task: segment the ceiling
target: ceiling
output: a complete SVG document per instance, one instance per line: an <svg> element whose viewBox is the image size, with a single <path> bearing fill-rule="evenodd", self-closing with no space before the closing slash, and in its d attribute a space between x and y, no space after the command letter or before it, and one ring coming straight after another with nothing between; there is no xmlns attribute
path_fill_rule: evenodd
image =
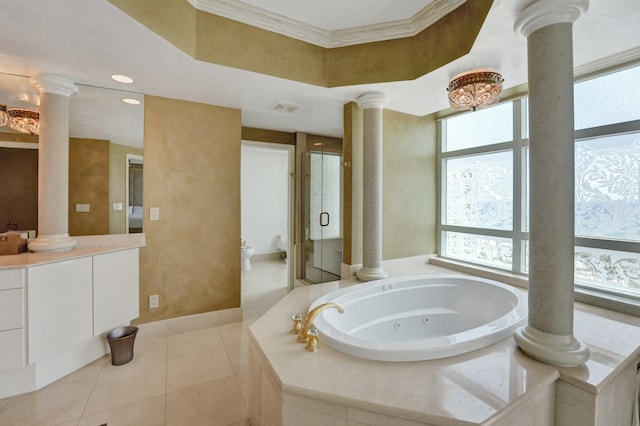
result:
<svg viewBox="0 0 640 426"><path fill-rule="evenodd" d="M531 0L496 0L472 50L468 55L413 81L325 88L195 60L125 14L105 0L31 0L27 2L3 1L0 10L0 73L25 76L46 72L66 77L80 85L80 92L72 97L72 136L106 138L135 146L142 132L141 108L121 103L121 97L139 97L149 94L241 109L243 126L292 132L297 131L337 137L342 136L342 113L344 104L369 91L379 91L387 94L389 109L421 116L446 109L448 105L445 88L451 76L471 68L488 67L499 69L503 73L505 89L526 83L526 39L513 33L513 22L518 14ZM591 0L589 11L574 24L574 63L579 70L585 71L640 58L640 8L635 0ZM242 5L258 6L269 11L272 16L283 16L329 33L357 27L410 19L430 4L433 0L349 0L330 0L308 3L297 0L246 0ZM15 97L16 79L0 77L0 103L12 104ZM271 110L277 101L300 106L292 113ZM111 74L124 74L134 78L134 84L124 85L110 80ZM200 0L204 4L222 3L232 8L240 3L235 0ZM32 90L22 77L24 91ZM107 103L102 96L108 94L111 100ZM198 0L188 0L193 4L199 5Z"/></svg>

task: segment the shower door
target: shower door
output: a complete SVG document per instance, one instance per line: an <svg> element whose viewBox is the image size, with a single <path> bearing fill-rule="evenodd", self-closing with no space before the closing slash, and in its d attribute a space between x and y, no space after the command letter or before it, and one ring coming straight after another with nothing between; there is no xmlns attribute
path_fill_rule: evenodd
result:
<svg viewBox="0 0 640 426"><path fill-rule="evenodd" d="M341 147L336 144L315 145L312 151L305 153L305 186L304 190L305 206L304 278L308 283L320 283L340 279L340 271L342 259L342 166Z"/></svg>

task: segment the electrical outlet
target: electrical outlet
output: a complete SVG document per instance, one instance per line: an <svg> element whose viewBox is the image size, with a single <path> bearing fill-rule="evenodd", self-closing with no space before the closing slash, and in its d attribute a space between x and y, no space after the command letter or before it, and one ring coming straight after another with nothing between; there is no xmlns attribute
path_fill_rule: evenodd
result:
<svg viewBox="0 0 640 426"><path fill-rule="evenodd" d="M154 221L158 221L160 216L158 207L151 207L149 211L149 220Z"/></svg>
<svg viewBox="0 0 640 426"><path fill-rule="evenodd" d="M77 204L75 205L76 209L76 212L90 212L90 205L88 204Z"/></svg>
<svg viewBox="0 0 640 426"><path fill-rule="evenodd" d="M150 295L149 298L149 308L151 309L158 308L159 306L159 295L155 294L157 295Z"/></svg>

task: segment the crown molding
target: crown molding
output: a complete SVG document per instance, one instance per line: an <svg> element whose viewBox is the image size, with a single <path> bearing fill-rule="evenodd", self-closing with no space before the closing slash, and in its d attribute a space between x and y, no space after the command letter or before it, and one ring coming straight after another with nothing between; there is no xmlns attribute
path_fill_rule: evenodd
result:
<svg viewBox="0 0 640 426"><path fill-rule="evenodd" d="M468 0L435 0L413 16L407 19L369 25L330 31L262 9L238 0L186 0L196 9L280 34L326 48L333 48L380 41L414 36L466 2Z"/></svg>
<svg viewBox="0 0 640 426"><path fill-rule="evenodd" d="M608 70L614 70L621 67L625 67L639 63L640 63L640 47L635 47L628 50L612 55L578 66L574 67L574 75L577 79L588 78L593 75L599 74Z"/></svg>

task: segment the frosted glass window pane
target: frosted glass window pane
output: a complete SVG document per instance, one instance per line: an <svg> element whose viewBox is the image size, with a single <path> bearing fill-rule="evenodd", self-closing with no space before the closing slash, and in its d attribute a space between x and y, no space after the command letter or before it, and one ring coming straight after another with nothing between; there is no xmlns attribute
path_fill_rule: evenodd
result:
<svg viewBox="0 0 640 426"><path fill-rule="evenodd" d="M610 290L617 292L640 296L640 254L618 251L581 247L576 247L575 252L575 279L577 283L586 285L590 287L597 287Z"/></svg>
<svg viewBox="0 0 640 426"><path fill-rule="evenodd" d="M329 154L311 153L310 158L310 216L310 240L337 238L341 238L341 218L340 214L341 210L341 158L339 155ZM322 220L323 224L329 224L326 226L321 226L321 214L323 215Z"/></svg>
<svg viewBox="0 0 640 426"><path fill-rule="evenodd" d="M503 269L511 269L513 252L513 243L511 239L496 237L454 232L445 232L445 256L449 257L497 267Z"/></svg>
<svg viewBox="0 0 640 426"><path fill-rule="evenodd" d="M446 140L442 147L445 152L509 141L513 140L513 102L508 102L503 104L469 113L451 118L445 121L446 131Z"/></svg>
<svg viewBox="0 0 640 426"><path fill-rule="evenodd" d="M446 201L445 224L452 225L507 230L511 230L513 225L513 160L511 151L450 159L446 160Z"/></svg>
<svg viewBox="0 0 640 426"><path fill-rule="evenodd" d="M580 141L575 143L575 173L576 177L575 210L575 231L577 236L636 241L640 242L640 133L633 133Z"/></svg>
<svg viewBox="0 0 640 426"><path fill-rule="evenodd" d="M640 119L640 79L640 67L636 67L581 82L574 85L574 99L575 129L581 129L588 128Z"/></svg>

